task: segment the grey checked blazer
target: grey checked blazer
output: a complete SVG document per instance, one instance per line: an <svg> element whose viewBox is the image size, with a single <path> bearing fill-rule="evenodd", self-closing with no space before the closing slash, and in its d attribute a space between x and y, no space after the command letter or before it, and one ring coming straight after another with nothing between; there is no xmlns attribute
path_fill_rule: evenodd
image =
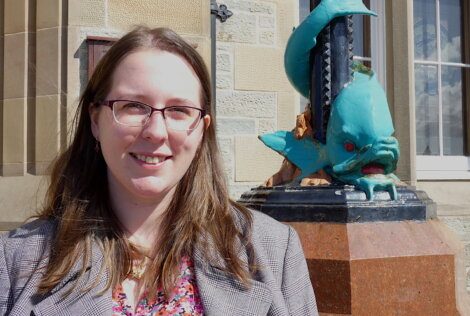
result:
<svg viewBox="0 0 470 316"><path fill-rule="evenodd" d="M262 269L252 282L252 286L247 290L221 270L221 260L209 263L203 260L202 252L211 250L196 248L194 254L195 274L204 309L206 315L226 316L245 315L318 315L315 299L302 249L296 232L290 227L280 223L261 213L253 212L253 231L252 240L256 256L256 263ZM55 226L52 222L36 220L10 232L0 235L0 315L22 316L33 315L49 316L58 315L110 315L112 311L112 301L110 289L102 295L98 294L105 284L108 276L105 274L99 281L97 287L85 293L76 290L69 296L64 299L62 294L74 283L82 262L78 262L69 274L53 291L43 296L35 295L36 289L41 277L41 272L34 271L46 263ZM97 246L93 248L92 261L87 271L86 278L80 280L77 289L83 288L97 279L102 259L102 255ZM244 261L248 260L246 249L239 254Z"/></svg>

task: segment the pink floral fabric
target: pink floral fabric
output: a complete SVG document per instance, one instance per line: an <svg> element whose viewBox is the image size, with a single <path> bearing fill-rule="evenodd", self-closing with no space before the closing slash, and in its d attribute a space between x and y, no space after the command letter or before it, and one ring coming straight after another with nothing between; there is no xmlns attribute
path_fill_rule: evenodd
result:
<svg viewBox="0 0 470 316"><path fill-rule="evenodd" d="M198 291L194 271L194 265L190 258L184 257L180 265L180 275L177 280L177 283L168 299L159 288L155 299L151 300L147 298L147 292L143 293L138 302L134 312L128 304L126 296L121 285L118 285L113 292L113 316L168 316L172 315L191 316L196 316L203 315L203 306Z"/></svg>

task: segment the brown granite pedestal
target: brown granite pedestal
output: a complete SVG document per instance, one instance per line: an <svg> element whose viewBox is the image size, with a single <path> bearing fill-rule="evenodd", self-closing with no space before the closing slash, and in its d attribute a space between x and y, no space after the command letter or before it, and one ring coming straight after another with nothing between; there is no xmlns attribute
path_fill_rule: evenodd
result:
<svg viewBox="0 0 470 316"><path fill-rule="evenodd" d="M465 284L465 274L463 260L463 246L448 228L436 218L436 205L423 192L403 187L398 188L398 199L391 201L387 192L378 192L373 202L367 200L364 194L347 186L329 186L313 188L292 187L256 188L244 193L239 202L265 213L294 227L299 234L307 261L320 315L446 315L470 315L470 309Z"/></svg>
<svg viewBox="0 0 470 316"><path fill-rule="evenodd" d="M459 307L458 296L456 277L456 254L458 245L446 233L447 228L437 220L427 221L378 222L368 223L314 223L294 222L289 223L299 233L305 253L320 312L326 314L359 315L466 315L463 306Z"/></svg>

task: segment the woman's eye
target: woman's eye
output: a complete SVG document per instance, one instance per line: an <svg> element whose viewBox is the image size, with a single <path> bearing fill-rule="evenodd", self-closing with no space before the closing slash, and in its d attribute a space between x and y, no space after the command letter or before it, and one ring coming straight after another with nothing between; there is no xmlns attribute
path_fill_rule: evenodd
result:
<svg viewBox="0 0 470 316"><path fill-rule="evenodd" d="M189 109L184 107L172 107L171 110L176 112L180 112L187 113Z"/></svg>
<svg viewBox="0 0 470 316"><path fill-rule="evenodd" d="M144 109L145 107L144 105L137 103L128 103L124 105L125 108L130 109Z"/></svg>
<svg viewBox="0 0 470 316"><path fill-rule="evenodd" d="M344 149L348 152L352 152L356 150L356 147L354 143L348 141L344 143Z"/></svg>
<svg viewBox="0 0 470 316"><path fill-rule="evenodd" d="M146 114L148 111L149 110L147 106L143 104L135 102L127 102L118 107L119 110L120 108L119 112L124 112L128 114Z"/></svg>
<svg viewBox="0 0 470 316"><path fill-rule="evenodd" d="M166 112L171 115L191 115L191 108L183 107L171 107L166 109Z"/></svg>

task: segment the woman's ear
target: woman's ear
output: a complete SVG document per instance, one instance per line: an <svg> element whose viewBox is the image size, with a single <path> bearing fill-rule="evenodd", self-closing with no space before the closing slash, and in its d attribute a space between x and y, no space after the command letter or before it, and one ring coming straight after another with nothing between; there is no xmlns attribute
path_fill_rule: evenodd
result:
<svg viewBox="0 0 470 316"><path fill-rule="evenodd" d="M91 130L94 137L98 142L99 140L99 123L98 125L99 119L99 115L101 107L97 106L93 104L90 104L88 108L91 124Z"/></svg>
<svg viewBox="0 0 470 316"><path fill-rule="evenodd" d="M206 115L203 117L204 123L205 129L206 129L210 126L211 122L211 118L210 115Z"/></svg>

